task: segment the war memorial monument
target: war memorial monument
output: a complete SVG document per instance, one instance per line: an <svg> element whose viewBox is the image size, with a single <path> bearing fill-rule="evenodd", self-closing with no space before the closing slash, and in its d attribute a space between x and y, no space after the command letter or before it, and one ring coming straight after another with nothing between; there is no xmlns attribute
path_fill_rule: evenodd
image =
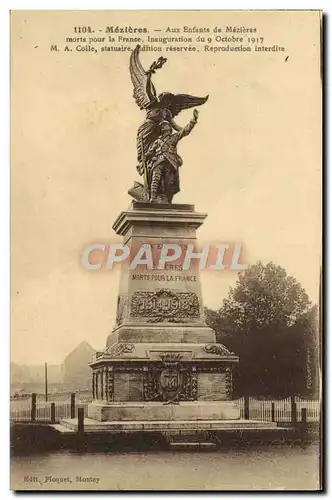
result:
<svg viewBox="0 0 332 500"><path fill-rule="evenodd" d="M256 422L240 419L240 409L232 399L232 371L239 358L223 345L216 342L216 333L205 322L199 270L199 259L192 259L188 270L181 259L176 263L165 263L161 270L157 264L150 268L144 264L131 268L131 258L122 263L115 327L107 339L105 351L96 353L90 365L92 370L93 401L89 406L85 426L86 431L112 432L157 431L169 433L273 428L275 422ZM122 236L132 255L143 245L150 245L157 257L164 245L178 244L185 250L190 245L196 249L196 231L204 222L206 214L196 212L194 205L173 203L173 197L180 190L179 175L182 160L177 151L177 143L191 133L198 123L197 106L203 105L209 99L180 94L164 93L157 95L151 77L167 60L161 56L146 72L141 64L138 45L131 54L129 68L134 90L134 98L139 107L146 112L146 119L137 132L137 171L142 177L142 182L136 182L128 192L134 199L128 210L121 212L113 224L114 233ZM184 127L179 127L174 120L179 112L194 107L192 120ZM77 419L63 419L62 425L73 428L77 425Z"/></svg>

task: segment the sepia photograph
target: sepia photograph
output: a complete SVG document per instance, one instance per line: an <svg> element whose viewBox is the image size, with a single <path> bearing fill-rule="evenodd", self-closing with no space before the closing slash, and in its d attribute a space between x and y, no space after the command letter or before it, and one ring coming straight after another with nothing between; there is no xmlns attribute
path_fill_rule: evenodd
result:
<svg viewBox="0 0 332 500"><path fill-rule="evenodd" d="M322 312L323 290L322 245L322 92L323 19L321 10L14 10L10 11L11 223L10 486L13 491L318 491L323 489L322 364Z"/></svg>

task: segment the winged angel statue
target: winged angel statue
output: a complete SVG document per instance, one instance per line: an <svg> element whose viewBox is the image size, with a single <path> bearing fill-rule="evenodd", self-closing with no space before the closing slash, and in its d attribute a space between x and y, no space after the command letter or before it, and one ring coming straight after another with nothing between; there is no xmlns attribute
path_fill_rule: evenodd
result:
<svg viewBox="0 0 332 500"><path fill-rule="evenodd" d="M197 97L185 94L175 94L164 92L158 95L151 79L153 74L165 64L166 58L161 57L156 61L154 61L148 70L144 70L139 58L140 47L138 44L131 54L129 69L134 89L133 96L140 109L146 111L146 119L139 128L137 134L137 171L144 179L144 184L135 181L133 188L127 192L138 201L147 201L161 203L171 203L174 195L180 190L179 181L179 168L182 164L182 160L177 151L177 144L179 140L188 135L197 123L198 112L195 108L192 119L183 129L175 123L174 118L183 110L204 104L209 97Z"/></svg>

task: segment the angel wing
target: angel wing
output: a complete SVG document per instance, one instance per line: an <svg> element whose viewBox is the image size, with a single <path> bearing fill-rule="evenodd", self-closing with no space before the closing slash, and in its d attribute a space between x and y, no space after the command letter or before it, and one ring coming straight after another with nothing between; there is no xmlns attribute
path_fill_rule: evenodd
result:
<svg viewBox="0 0 332 500"><path fill-rule="evenodd" d="M165 99L165 106L171 111L173 118L177 115L183 110L199 106L203 104L208 100L209 96L202 97L198 97L185 94L178 94L176 95L168 93L164 93L160 98L161 106L163 106L163 102Z"/></svg>
<svg viewBox="0 0 332 500"><path fill-rule="evenodd" d="M140 61L139 56L140 47L138 44L131 54L129 67L131 79L134 87L133 96L140 109L145 109L152 106L150 105L158 101L155 88L151 80L152 74L166 62L165 58L161 57L156 61L153 62L148 71L145 71Z"/></svg>

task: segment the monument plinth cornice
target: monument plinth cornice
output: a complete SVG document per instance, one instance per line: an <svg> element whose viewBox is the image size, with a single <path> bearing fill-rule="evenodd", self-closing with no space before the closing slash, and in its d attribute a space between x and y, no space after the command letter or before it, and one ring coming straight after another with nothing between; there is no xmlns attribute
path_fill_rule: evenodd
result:
<svg viewBox="0 0 332 500"><path fill-rule="evenodd" d="M147 225L156 224L159 226L189 226L196 229L202 225L208 214L195 212L194 205L186 204L168 204L133 202L127 211L122 211L115 221L112 227L116 234L125 235L130 228L134 225Z"/></svg>

